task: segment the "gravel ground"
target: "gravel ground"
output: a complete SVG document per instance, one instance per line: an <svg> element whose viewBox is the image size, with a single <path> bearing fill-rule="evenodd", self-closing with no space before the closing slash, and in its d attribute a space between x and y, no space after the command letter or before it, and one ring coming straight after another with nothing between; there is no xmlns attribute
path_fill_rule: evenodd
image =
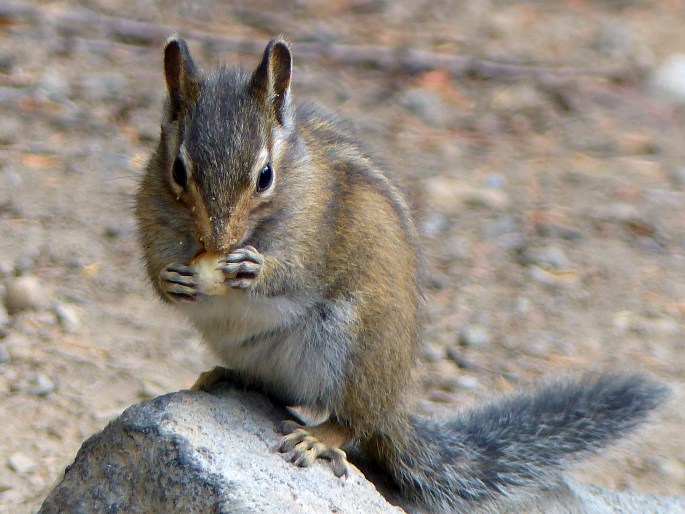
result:
<svg viewBox="0 0 685 514"><path fill-rule="evenodd" d="M226 61L252 67L258 58L255 49L280 32L296 43L408 49L480 59L492 65L467 74L347 61L326 53L295 55L295 98L316 100L352 121L360 137L405 189L414 209L427 254L427 338L418 373L417 410L443 414L541 378L597 367L646 370L674 386L675 398L633 441L575 470L582 481L661 494L685 494L685 449L681 390L685 380L685 106L682 65L685 3L665 0L453 1L442 0L403 2L356 0L297 2L287 8L276 2L141 2L69 0L60 3L0 3L0 293L0 410L5 413L0 444L0 512L34 512L85 438L135 401L189 386L200 372L213 364L194 331L156 300L145 280L135 237L132 201L140 169L156 138L164 88L160 57L164 36L176 29L185 34L203 65ZM112 17L145 22L145 38L102 27ZM212 44L202 34L247 42L243 47Z"/></svg>

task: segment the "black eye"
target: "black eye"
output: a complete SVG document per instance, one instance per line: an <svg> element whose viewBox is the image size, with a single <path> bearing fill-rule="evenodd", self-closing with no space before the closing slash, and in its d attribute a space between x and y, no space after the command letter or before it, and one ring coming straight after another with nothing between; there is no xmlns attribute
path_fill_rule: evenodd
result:
<svg viewBox="0 0 685 514"><path fill-rule="evenodd" d="M181 187L185 189L187 185L187 173L185 165L180 157L176 157L173 163L172 168L172 177L175 182Z"/></svg>
<svg viewBox="0 0 685 514"><path fill-rule="evenodd" d="M268 189L272 185L273 179L273 171L271 163L269 163L260 170L258 178L257 187L257 192L262 192Z"/></svg>

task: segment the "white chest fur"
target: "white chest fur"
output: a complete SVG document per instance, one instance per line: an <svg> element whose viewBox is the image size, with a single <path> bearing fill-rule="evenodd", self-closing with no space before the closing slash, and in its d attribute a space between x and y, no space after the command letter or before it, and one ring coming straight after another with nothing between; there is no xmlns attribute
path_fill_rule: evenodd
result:
<svg viewBox="0 0 685 514"><path fill-rule="evenodd" d="M321 305L317 308L302 301L280 297L254 297L239 291L231 291L225 295L208 297L197 302L180 306L201 332L206 342L221 360L222 364L279 392L299 403L320 406L337 393L343 377L343 367L350 345L348 327L343 326L350 322L350 302L340 301L325 305L326 316L321 317Z"/></svg>

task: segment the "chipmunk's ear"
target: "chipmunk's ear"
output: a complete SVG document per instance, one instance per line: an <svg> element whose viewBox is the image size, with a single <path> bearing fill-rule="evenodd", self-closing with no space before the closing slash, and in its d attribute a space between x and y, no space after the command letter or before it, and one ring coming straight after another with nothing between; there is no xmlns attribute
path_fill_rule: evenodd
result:
<svg viewBox="0 0 685 514"><path fill-rule="evenodd" d="M292 52L289 44L283 37L276 37L269 42L264 52L262 60L252 75L250 83L250 92L256 100L263 103L281 125L287 125L292 115L290 111L290 88L292 72Z"/></svg>
<svg viewBox="0 0 685 514"><path fill-rule="evenodd" d="M170 120L174 121L199 97L200 83L200 75L185 41L177 35L173 35L167 41L164 53L164 68L170 103Z"/></svg>

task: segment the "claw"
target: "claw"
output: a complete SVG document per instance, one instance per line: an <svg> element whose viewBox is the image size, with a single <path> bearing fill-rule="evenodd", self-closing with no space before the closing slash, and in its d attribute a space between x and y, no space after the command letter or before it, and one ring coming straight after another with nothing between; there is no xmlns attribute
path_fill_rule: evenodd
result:
<svg viewBox="0 0 685 514"><path fill-rule="evenodd" d="M177 263L172 263L160 272L159 278L162 290L166 293L167 297L175 301L187 301L191 302L196 300L200 294L197 288L196 275L195 271L188 266Z"/></svg>
<svg viewBox="0 0 685 514"><path fill-rule="evenodd" d="M231 287L237 289L248 289L253 286L254 281L260 273L264 262L264 258L253 246L247 246L235 250L227 256L223 257L218 261L221 265L216 268L225 274L225 283Z"/></svg>
<svg viewBox="0 0 685 514"><path fill-rule="evenodd" d="M289 454L287 458L296 465L302 467L308 467L318 458L323 458L331 461L334 474L338 477L349 477L349 469L345 452L339 448L351 435L349 430L331 422L327 422L313 427L305 427L293 421L284 421L278 427L280 432L284 434L279 447L279 452Z"/></svg>
<svg viewBox="0 0 685 514"><path fill-rule="evenodd" d="M227 256L220 259L219 258L219 262L232 263L236 263L245 261L249 261L253 262L257 264L263 264L265 258L252 246L245 246L245 247L237 249L232 252Z"/></svg>

